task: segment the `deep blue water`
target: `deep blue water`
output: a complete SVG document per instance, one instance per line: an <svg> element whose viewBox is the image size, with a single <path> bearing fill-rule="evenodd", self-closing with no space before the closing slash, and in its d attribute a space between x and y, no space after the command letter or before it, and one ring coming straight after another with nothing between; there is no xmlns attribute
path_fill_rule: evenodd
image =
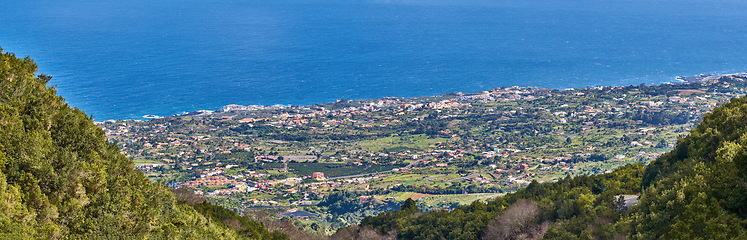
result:
<svg viewBox="0 0 747 240"><path fill-rule="evenodd" d="M52 82L71 105L81 108L97 120L139 118L146 114L167 115L204 109L217 109L226 104L303 105L346 99L433 95L449 92L474 92L502 86L531 86L561 88L609 85L654 84L671 81L677 76L707 73L747 72L747 1L737 0L457 0L225 0L221 1L207 0L0 0L0 47L21 56L30 55L40 66L41 72L54 76Z"/></svg>

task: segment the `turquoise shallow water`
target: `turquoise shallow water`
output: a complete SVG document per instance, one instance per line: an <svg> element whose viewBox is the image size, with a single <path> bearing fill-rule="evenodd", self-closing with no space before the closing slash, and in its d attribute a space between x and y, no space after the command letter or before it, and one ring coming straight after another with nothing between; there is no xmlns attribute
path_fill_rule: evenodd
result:
<svg viewBox="0 0 747 240"><path fill-rule="evenodd" d="M23 56L29 55L39 63L41 71L54 77L52 81L69 103L84 110L97 120L139 118L148 113L161 116L204 109L217 109L226 104L303 105L347 99L431 95L449 92L474 92L502 86L532 86L562 88L607 85L655 84L674 80L675 76L708 73L747 72L747 2L732 0L670 0L527 0L463 1L423 0L272 1L240 0L211 1L205 0L120 1L98 0L48 0L0 1L3 9L0 15L0 47Z"/></svg>

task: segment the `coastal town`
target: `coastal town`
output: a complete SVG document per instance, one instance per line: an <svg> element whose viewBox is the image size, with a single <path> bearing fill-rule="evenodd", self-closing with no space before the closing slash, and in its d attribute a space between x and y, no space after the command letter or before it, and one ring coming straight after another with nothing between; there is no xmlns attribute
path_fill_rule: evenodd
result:
<svg viewBox="0 0 747 240"><path fill-rule="evenodd" d="M112 120L97 123L105 132L108 139L119 146L124 154L134 160L136 167L152 179L176 188L188 188L222 206L241 212L256 209L272 209L283 214L298 212L308 221L320 223L330 229L356 222L366 216L389 210L407 198L415 199L425 209L446 209L514 191L534 181L547 182L570 176L604 173L628 164L647 163L672 148L678 139L688 133L709 110L735 97L745 95L747 74L690 77L683 83L646 86L592 87L560 90L530 87L501 87L477 93L450 93L442 95L412 98L391 97L367 100L341 100L331 103L302 106L254 106L228 105L216 111L204 111L147 120Z"/></svg>

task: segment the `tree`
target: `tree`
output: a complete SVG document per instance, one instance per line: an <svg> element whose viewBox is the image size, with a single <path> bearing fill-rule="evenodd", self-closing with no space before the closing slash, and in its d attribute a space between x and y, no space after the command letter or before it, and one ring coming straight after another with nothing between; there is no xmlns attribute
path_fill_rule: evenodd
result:
<svg viewBox="0 0 747 240"><path fill-rule="evenodd" d="M400 210L403 211L412 213L420 211L417 206L417 205L414 200L413 200L410 198L408 198L402 205Z"/></svg>
<svg viewBox="0 0 747 240"><path fill-rule="evenodd" d="M521 200L511 205L511 206L503 213L496 217L495 221L488 225L488 229L482 239L490 240L511 239L538 239L542 237L549 227L549 222L542 224L539 223L540 219L540 212L537 205L527 200Z"/></svg>
<svg viewBox="0 0 747 240"><path fill-rule="evenodd" d="M37 66L30 58L19 59L10 53L1 53L0 58L0 203L0 239L36 238L41 239L58 239L62 238L81 239L118 238L147 239L236 239L247 238L242 233L219 221L211 221L211 216L202 214L190 206L178 203L170 189L160 184L154 184L138 170L134 169L132 160L120 154L120 149L106 140L104 134L83 111L71 107L58 95L53 87L47 87L50 77L44 74L36 76ZM251 234L257 239L280 239L286 235L278 234ZM256 233L267 233L266 229L255 227Z"/></svg>

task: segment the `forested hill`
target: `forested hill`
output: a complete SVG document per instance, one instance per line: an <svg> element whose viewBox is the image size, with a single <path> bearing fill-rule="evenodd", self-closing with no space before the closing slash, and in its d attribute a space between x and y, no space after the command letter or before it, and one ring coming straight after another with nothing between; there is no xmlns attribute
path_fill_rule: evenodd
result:
<svg viewBox="0 0 747 240"><path fill-rule="evenodd" d="M134 169L132 161L121 154L116 146L108 143L102 132L83 111L68 106L52 87L46 86L51 77L44 75L36 75L37 66L30 58L20 59L10 53L4 53L0 50L0 239L98 239L102 238L129 239L238 239L246 238L263 239L280 239L288 237L276 232L269 232L261 225L224 209L201 202L194 208L179 202L169 188L151 182L140 172ZM224 222L232 223L229 228Z"/></svg>
<svg viewBox="0 0 747 240"><path fill-rule="evenodd" d="M630 235L639 239L648 239L661 237L671 239L747 239L745 231L747 227L747 97L736 99L706 115L701 123L686 138L679 140L676 148L651 163L647 168L643 177L642 187L644 191L639 205L630 218L633 228Z"/></svg>
<svg viewBox="0 0 747 240"><path fill-rule="evenodd" d="M747 239L747 98L738 98L706 115L703 120L687 137L680 139L674 150L662 156L645 167L641 163L623 167L611 173L592 176L568 177L553 183L532 183L524 189L484 203L478 202L458 208L451 212L443 211L421 213L414 204L406 204L401 210L365 218L359 226L353 226L339 230L335 235L338 239L362 239L374 236L381 238L424 239L625 239ZM638 203L633 205L636 195L640 196Z"/></svg>

